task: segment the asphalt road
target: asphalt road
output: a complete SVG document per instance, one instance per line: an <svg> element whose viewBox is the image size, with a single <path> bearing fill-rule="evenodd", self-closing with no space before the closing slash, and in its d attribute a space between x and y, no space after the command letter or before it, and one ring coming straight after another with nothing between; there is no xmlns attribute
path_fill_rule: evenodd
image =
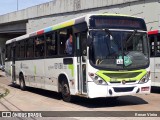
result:
<svg viewBox="0 0 160 120"><path fill-rule="evenodd" d="M109 99L104 98L92 99L83 98L79 97L75 97L75 101L71 103L67 103L63 101L58 93L50 91L32 88L27 88L27 90L22 92L18 86L11 86L10 81L5 78L5 76L1 76L0 79L0 85L6 87L11 92L5 97L0 99L0 111L22 111L20 112L29 111L80 111L103 111L100 115L98 112L96 119L104 119L102 116L106 113L103 113L103 112L108 111L137 111L160 111L160 88L154 88L152 89L152 93L148 95L125 96L119 97L116 101L112 101ZM85 119L88 120L87 118L88 118L87 114L82 118L80 117L75 115L71 115L70 119ZM91 114L95 114L95 117L94 115L89 118L91 119L95 119L96 114L97 113L88 113L89 117L90 115ZM154 116L154 119L150 118L149 116L147 120L149 119L155 120L153 119L158 120L158 118ZM62 114L63 117L63 112L56 113L56 112L53 114ZM116 113L118 114L124 114L124 116L125 116L126 112L122 112L124 113ZM111 117L111 120L113 119L117 119L117 117ZM133 118L128 118L120 118L123 119L131 119ZM143 116L142 118L135 118L141 120L142 120ZM77 114L72 112L69 114ZM0 74L4 74L1 71ZM61 115L57 115L58 118ZM62 118L65 119L69 119L69 118Z"/></svg>

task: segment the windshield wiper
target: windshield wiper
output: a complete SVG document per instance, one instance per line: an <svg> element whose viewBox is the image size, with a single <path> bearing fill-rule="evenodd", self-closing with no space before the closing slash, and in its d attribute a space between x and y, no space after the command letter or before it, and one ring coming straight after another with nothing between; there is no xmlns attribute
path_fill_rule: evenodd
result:
<svg viewBox="0 0 160 120"><path fill-rule="evenodd" d="M122 51L123 55L122 53L123 63L123 69L125 66L125 60L124 60L126 56L126 54L128 54L127 52L125 55L124 48L126 49L126 53L127 51L127 45L132 39L136 34L137 32L137 30L134 30L134 31L126 41L125 42L123 46L122 44ZM126 59L128 59L130 63L129 64L133 63L132 62L129 58ZM127 66L127 65L126 64L126 66Z"/></svg>
<svg viewBox="0 0 160 120"><path fill-rule="evenodd" d="M112 36L111 31L109 29L105 29L105 31L107 34Z"/></svg>
<svg viewBox="0 0 160 120"><path fill-rule="evenodd" d="M114 40L113 41L118 47L118 44L114 39L112 34L110 30L106 28L105 31L109 36L110 40Z"/></svg>
<svg viewBox="0 0 160 120"><path fill-rule="evenodd" d="M131 40L136 34L137 32L137 30L134 30L134 31L131 35L126 41L127 45Z"/></svg>

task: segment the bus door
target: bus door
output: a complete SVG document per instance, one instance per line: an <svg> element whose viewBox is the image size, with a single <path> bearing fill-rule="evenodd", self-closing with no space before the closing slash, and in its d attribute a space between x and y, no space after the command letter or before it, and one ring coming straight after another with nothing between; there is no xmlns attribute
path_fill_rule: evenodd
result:
<svg viewBox="0 0 160 120"><path fill-rule="evenodd" d="M87 93L87 89L86 74L86 65L87 47L86 43L87 37L87 33L85 32L80 32L82 33L77 33L76 36L76 42L77 40L76 44L77 48L76 46L77 52L77 66L78 82L78 92L81 94L85 94Z"/></svg>
<svg viewBox="0 0 160 120"><path fill-rule="evenodd" d="M152 35L148 38L150 38L150 50L151 48L150 53L151 58L150 56L151 71L151 76L152 84L153 86L157 86L159 84L160 86L160 39L158 39L157 35Z"/></svg>
<svg viewBox="0 0 160 120"><path fill-rule="evenodd" d="M16 78L15 65L15 55L16 47L16 43L14 41L11 46L11 73L12 83L15 83L16 82Z"/></svg>

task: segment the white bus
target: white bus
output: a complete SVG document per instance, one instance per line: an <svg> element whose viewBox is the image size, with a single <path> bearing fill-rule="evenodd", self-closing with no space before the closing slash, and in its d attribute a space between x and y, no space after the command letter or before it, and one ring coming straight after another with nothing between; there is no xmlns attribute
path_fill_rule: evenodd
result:
<svg viewBox="0 0 160 120"><path fill-rule="evenodd" d="M151 81L150 78L150 71L149 46L146 25L143 19L124 15L104 14L90 14L48 27L38 31L15 38L7 41L6 44L6 59L5 63L6 75L12 79L12 83L19 84L21 89L24 90L26 86L44 89L59 92L62 94L63 100L68 102L72 100L73 95L81 96L90 98L107 97L115 97L127 95L142 94L149 94ZM66 48L66 40L69 39L70 33L72 36L71 53L68 55Z"/></svg>
<svg viewBox="0 0 160 120"><path fill-rule="evenodd" d="M150 59L151 73L151 77L152 81L151 85L154 86L160 87L160 30L153 30L148 32L150 47Z"/></svg>

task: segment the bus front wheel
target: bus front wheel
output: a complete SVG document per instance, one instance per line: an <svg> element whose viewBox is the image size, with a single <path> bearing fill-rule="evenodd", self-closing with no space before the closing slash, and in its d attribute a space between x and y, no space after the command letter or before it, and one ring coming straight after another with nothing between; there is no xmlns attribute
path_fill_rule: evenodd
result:
<svg viewBox="0 0 160 120"><path fill-rule="evenodd" d="M62 86L61 90L62 96L63 101L67 102L71 102L72 95L71 97L69 86L67 81L65 80L63 80L61 84L61 88Z"/></svg>
<svg viewBox="0 0 160 120"><path fill-rule="evenodd" d="M23 75L20 75L19 79L20 87L21 90L25 90L25 88L26 88L24 79Z"/></svg>

